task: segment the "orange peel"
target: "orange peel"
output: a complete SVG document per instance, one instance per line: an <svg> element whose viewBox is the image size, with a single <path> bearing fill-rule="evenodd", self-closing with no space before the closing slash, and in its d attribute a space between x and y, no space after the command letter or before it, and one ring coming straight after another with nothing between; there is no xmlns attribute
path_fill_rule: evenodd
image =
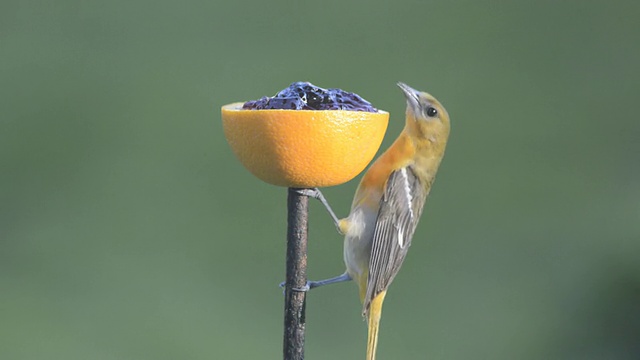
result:
<svg viewBox="0 0 640 360"><path fill-rule="evenodd" d="M360 173L374 157L380 146L388 125L389 113L381 110L373 112L338 110L242 110L243 103L233 103L221 107L224 134L232 150L243 165L254 175L265 182L279 186L299 188L325 187L342 184L352 179Z"/></svg>

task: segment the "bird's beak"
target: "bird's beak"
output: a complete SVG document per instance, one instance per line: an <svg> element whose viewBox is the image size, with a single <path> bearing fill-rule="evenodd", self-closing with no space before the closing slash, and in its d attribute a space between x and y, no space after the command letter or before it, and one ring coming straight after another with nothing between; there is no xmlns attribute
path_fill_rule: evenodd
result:
<svg viewBox="0 0 640 360"><path fill-rule="evenodd" d="M415 113L419 112L420 107L419 96L419 92L404 83L398 81L397 85L403 92L406 98L409 105Z"/></svg>

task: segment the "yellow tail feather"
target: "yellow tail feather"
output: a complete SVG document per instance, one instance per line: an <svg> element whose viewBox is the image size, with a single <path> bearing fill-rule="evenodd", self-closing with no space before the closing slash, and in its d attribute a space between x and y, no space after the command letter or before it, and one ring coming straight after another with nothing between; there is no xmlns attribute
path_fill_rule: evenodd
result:
<svg viewBox="0 0 640 360"><path fill-rule="evenodd" d="M382 305L387 291L383 291L374 297L370 304L368 318L368 334L367 351L366 360L375 360L376 351L378 339L378 333L381 316Z"/></svg>

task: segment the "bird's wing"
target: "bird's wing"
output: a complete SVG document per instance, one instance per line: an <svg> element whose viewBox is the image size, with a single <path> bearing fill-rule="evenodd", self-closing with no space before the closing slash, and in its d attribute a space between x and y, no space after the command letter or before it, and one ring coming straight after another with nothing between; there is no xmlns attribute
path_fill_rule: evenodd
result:
<svg viewBox="0 0 640 360"><path fill-rule="evenodd" d="M424 205L428 192L410 166L395 170L388 179L381 202L373 237L366 294L363 306L363 315L368 316L369 306L374 297L387 289L399 270L407 253Z"/></svg>

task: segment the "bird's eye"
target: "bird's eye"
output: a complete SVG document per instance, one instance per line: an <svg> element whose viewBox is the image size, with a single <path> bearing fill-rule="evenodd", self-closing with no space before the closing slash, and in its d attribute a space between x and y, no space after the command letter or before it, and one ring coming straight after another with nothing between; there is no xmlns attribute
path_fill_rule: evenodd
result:
<svg viewBox="0 0 640 360"><path fill-rule="evenodd" d="M428 117L435 117L438 113L437 109L436 109L433 107L429 106L426 110L425 112Z"/></svg>

